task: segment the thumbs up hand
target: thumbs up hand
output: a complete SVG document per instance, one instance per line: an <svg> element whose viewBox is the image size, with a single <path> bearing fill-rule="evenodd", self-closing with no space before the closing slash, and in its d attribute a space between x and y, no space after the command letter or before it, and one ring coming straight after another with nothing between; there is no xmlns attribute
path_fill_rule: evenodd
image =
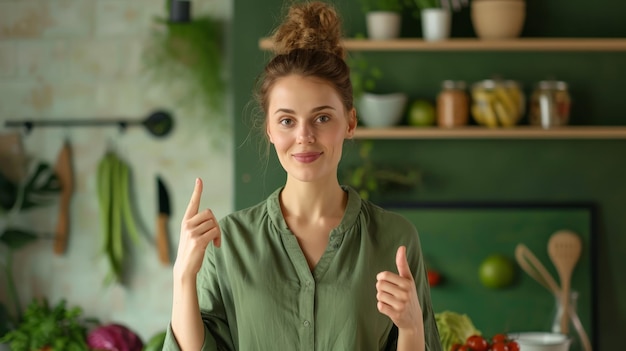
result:
<svg viewBox="0 0 626 351"><path fill-rule="evenodd" d="M396 256L396 263L398 274L387 271L378 274L376 286L377 292L377 306L379 311L388 316L399 329L411 329L418 325L421 325L422 316L422 312L417 295L415 283L406 256L406 247L402 246L398 248Z"/></svg>
<svg viewBox="0 0 626 351"><path fill-rule="evenodd" d="M179 278L187 278L195 280L198 272L202 264L206 248L212 240L215 246L219 247L221 243L221 232L217 220L210 209L199 211L200 200L203 187L202 181L198 178L195 184L194 190L182 221L178 248L176 260L174 264L174 275Z"/></svg>

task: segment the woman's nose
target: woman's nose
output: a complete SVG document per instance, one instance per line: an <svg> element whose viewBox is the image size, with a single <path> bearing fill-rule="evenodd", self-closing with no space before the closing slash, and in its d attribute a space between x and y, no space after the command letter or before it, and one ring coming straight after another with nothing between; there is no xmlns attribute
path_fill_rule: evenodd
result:
<svg viewBox="0 0 626 351"><path fill-rule="evenodd" d="M310 127L306 126L302 126L298 131L297 140L300 143L309 143L309 144L314 142L315 138L312 131Z"/></svg>

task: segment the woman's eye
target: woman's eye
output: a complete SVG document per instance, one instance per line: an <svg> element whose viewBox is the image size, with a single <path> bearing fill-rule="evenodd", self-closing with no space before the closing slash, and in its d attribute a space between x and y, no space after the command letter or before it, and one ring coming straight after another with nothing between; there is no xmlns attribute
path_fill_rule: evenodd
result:
<svg viewBox="0 0 626 351"><path fill-rule="evenodd" d="M284 126L289 126L294 122L291 119L285 118L279 121L280 124Z"/></svg>
<svg viewBox="0 0 626 351"><path fill-rule="evenodd" d="M322 115L317 118L318 123L319 122L323 122L321 123L328 122L330 119L330 117L326 115Z"/></svg>

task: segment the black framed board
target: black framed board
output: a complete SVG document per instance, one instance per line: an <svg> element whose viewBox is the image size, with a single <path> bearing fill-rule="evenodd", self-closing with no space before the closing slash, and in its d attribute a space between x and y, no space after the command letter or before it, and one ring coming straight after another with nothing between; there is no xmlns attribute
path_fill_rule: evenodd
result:
<svg viewBox="0 0 626 351"><path fill-rule="evenodd" d="M594 234L596 211L594 204L580 203L405 203L382 205L386 209L402 214L416 226L427 265L441 273L444 279L442 284L431 288L433 307L436 313L446 310L467 314L482 333L487 336L503 332L534 331L550 331L556 311L556 301L550 292L527 274L515 263L516 275L513 285L500 289L491 289L482 285L478 274L479 266L485 258L492 254L503 254L515 262L514 251L518 243L523 243L532 251L559 283L558 274L548 255L547 244L551 235L559 230L565 229L573 231L581 237L583 244L582 254L572 276L572 289L578 292L577 312L587 333L594 344L595 317L593 308L595 300L594 287ZM574 339L571 351L582 350L572 327Z"/></svg>

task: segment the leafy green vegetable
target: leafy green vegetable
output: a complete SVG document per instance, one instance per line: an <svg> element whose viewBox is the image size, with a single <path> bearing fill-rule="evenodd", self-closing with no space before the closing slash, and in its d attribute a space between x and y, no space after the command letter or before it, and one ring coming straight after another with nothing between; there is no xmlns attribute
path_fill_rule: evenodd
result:
<svg viewBox="0 0 626 351"><path fill-rule="evenodd" d="M12 351L24 351L37 350L45 346L49 346L56 350L79 351L88 351L88 347L86 341L87 329L86 322L80 318L82 311L81 307L76 307L69 309L66 308L66 300L61 300L56 306L50 306L45 298L40 300L34 299L28 306L23 319L16 329L8 332L0 339L0 343L4 342L9 343Z"/></svg>
<svg viewBox="0 0 626 351"><path fill-rule="evenodd" d="M463 344L470 335L481 335L480 331L476 329L474 325L468 316L464 314L460 314L450 311L445 311L435 314L435 318L438 329L443 350L450 350L451 346L456 343Z"/></svg>

